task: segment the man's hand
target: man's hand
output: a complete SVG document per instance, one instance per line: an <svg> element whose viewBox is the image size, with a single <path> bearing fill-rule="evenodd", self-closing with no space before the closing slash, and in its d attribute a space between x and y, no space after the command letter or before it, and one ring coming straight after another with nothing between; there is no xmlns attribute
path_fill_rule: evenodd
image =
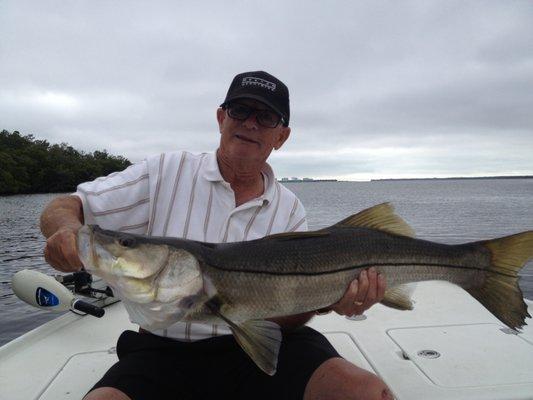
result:
<svg viewBox="0 0 533 400"><path fill-rule="evenodd" d="M47 262L56 269L63 272L72 272L79 271L83 266L83 265L78 255L77 244L77 232L81 225L77 228L62 228L47 239L44 251L44 257Z"/></svg>
<svg viewBox="0 0 533 400"><path fill-rule="evenodd" d="M61 196L51 201L44 210L41 216L41 230L47 239L46 245L44 251L45 260L56 269L63 272L72 272L80 270L83 265L78 255L77 244L77 232L81 228L83 221L83 210L81 200L75 196Z"/></svg>
<svg viewBox="0 0 533 400"><path fill-rule="evenodd" d="M375 304L382 301L386 288L386 283L383 275L376 272L375 268L371 267L370 269L362 271L357 279L354 279L350 284L343 297L336 303L328 308L342 315L350 316L361 314Z"/></svg>

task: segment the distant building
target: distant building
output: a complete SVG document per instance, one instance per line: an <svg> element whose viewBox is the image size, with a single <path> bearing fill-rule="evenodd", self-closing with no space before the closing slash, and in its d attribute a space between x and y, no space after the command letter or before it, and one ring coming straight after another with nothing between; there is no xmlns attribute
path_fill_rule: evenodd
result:
<svg viewBox="0 0 533 400"><path fill-rule="evenodd" d="M278 181L288 183L310 182L337 182L337 179L324 179L304 178L290 177L292 178L289 178L285 177Z"/></svg>

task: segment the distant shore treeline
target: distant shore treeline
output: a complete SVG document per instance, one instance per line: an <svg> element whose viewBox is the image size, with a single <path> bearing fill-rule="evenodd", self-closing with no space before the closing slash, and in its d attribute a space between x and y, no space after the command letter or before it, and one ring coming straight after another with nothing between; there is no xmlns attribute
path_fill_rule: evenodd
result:
<svg viewBox="0 0 533 400"><path fill-rule="evenodd" d="M45 140L36 140L33 135L21 135L18 131L10 132L3 129L0 133L0 195L36 193L67 192L74 191L78 184L117 171L122 170L132 164L125 157L109 155L106 150L87 153L75 149L66 143L52 144Z"/></svg>

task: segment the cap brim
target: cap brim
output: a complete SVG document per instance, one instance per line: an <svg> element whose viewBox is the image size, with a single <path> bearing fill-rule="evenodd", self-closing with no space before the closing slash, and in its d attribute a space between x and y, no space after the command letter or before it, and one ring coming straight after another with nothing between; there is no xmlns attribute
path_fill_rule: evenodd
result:
<svg viewBox="0 0 533 400"><path fill-rule="evenodd" d="M276 107L273 104L266 100L261 96L251 94L249 95L240 95L234 96L225 100L225 102L221 104L221 106L225 105L225 104L234 100L243 99L251 99L256 100L268 106L269 107L281 116L286 120L287 116L283 113Z"/></svg>

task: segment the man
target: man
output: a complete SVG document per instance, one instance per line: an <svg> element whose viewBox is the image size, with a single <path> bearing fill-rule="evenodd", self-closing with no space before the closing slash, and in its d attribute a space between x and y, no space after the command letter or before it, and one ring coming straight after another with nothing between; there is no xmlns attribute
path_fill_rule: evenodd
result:
<svg viewBox="0 0 533 400"><path fill-rule="evenodd" d="M48 238L45 253L46 260L59 271L72 271L82 267L76 248L76 233L83 223L96 223L105 228L161 236L174 236L211 242L223 242L249 240L276 233L307 229L304 208L294 194L278 183L266 161L272 150L280 149L289 136L289 95L287 87L275 77L260 70L237 75L230 86L225 100L216 111L221 137L217 153L195 155L185 152L164 153L129 167L124 171L80 185L75 195L58 198L48 205L41 218L41 231ZM277 372L272 378L260 371L238 346L227 327L220 325L178 323L164 330L148 332L141 328L139 333L126 330L120 337L117 346L119 360L86 396L85 400L112 399L261 398L314 399L388 399L392 397L385 384L376 376L342 359L322 335L304 325L315 312L272 319L284 329ZM342 299L330 308L342 315L359 314L383 298L386 282L371 268L351 283ZM129 317L135 322L133 312Z"/></svg>

